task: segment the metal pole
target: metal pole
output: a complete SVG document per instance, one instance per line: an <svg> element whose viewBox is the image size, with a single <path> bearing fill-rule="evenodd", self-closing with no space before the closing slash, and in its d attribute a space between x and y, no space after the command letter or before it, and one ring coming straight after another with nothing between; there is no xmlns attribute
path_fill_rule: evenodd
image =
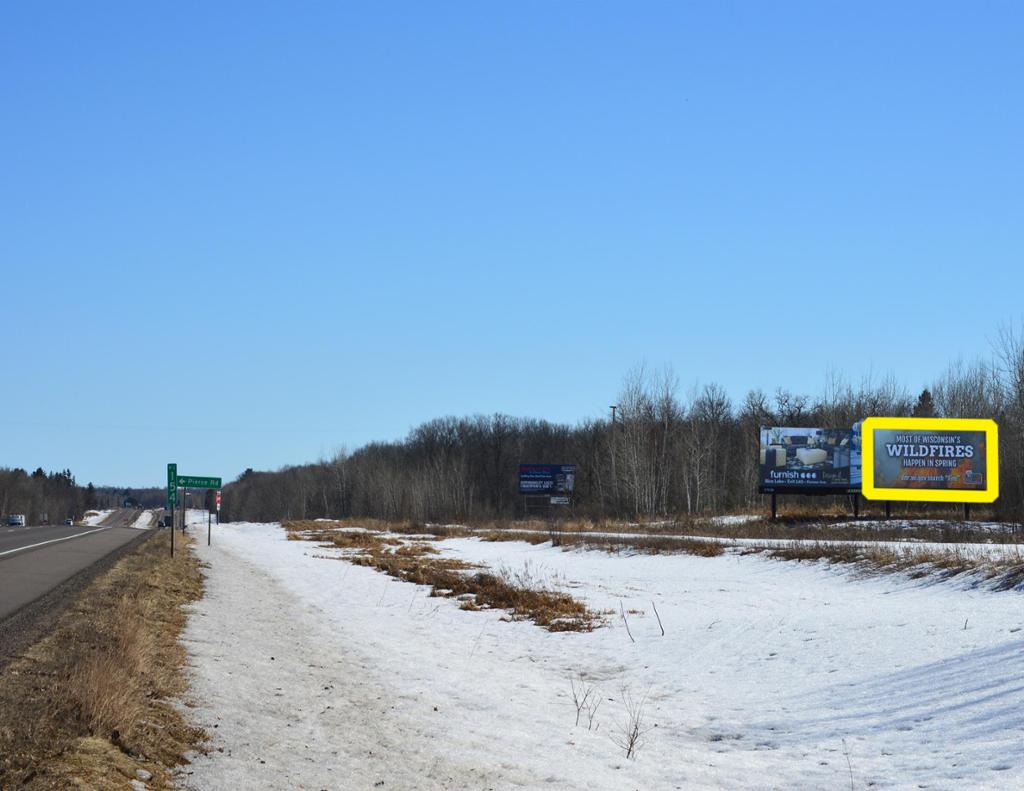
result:
<svg viewBox="0 0 1024 791"><path fill-rule="evenodd" d="M777 518L777 504L776 495L774 492L771 496L771 517L774 522Z"/></svg>
<svg viewBox="0 0 1024 791"><path fill-rule="evenodd" d="M171 512L170 537L171 557L174 558L174 545L175 515L175 503L171 502ZM175 488L175 500L177 493Z"/></svg>
<svg viewBox="0 0 1024 791"><path fill-rule="evenodd" d="M859 497L858 493L853 495L854 516L855 520L859 518Z"/></svg>
<svg viewBox="0 0 1024 791"><path fill-rule="evenodd" d="M611 468L612 480L613 502L613 511L617 510L618 500L618 488L616 468L616 449L615 426L615 416L618 405L611 405L611 423L610 430L611 452Z"/></svg>
<svg viewBox="0 0 1024 791"><path fill-rule="evenodd" d="M970 521L970 503L964 503L964 521Z"/></svg>
<svg viewBox="0 0 1024 791"><path fill-rule="evenodd" d="M212 516L212 512L208 510L208 546L212 545L211 544L211 532Z"/></svg>
<svg viewBox="0 0 1024 791"><path fill-rule="evenodd" d="M885 519L887 520L891 519L891 501L885 501Z"/></svg>
<svg viewBox="0 0 1024 791"><path fill-rule="evenodd" d="M184 535L185 532L186 524L187 502L187 488L182 487L182 499L183 505L181 511L181 530Z"/></svg>

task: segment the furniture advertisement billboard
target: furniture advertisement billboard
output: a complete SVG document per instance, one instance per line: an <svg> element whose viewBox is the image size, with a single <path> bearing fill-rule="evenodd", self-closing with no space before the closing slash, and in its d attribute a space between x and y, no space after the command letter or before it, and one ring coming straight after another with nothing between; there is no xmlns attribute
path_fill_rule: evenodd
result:
<svg viewBox="0 0 1024 791"><path fill-rule="evenodd" d="M851 428L791 427L760 427L759 492L773 494L796 493L807 494L846 494L861 491L861 467L860 429L858 425Z"/></svg>

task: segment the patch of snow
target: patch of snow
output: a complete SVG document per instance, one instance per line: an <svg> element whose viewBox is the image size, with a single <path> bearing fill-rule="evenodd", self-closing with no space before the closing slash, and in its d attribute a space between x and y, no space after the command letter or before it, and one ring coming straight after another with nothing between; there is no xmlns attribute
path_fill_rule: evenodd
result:
<svg viewBox="0 0 1024 791"><path fill-rule="evenodd" d="M98 511L94 510L86 511L81 523L82 525L89 526L96 526L109 516L114 511L112 509Z"/></svg>
<svg viewBox="0 0 1024 791"><path fill-rule="evenodd" d="M138 516L131 526L137 529L149 529L153 527L154 517L153 511L149 510L143 510Z"/></svg>
<svg viewBox="0 0 1024 791"><path fill-rule="evenodd" d="M713 517L709 520L715 524L722 526L728 526L745 524L754 521L758 521L764 518L760 515L744 514L738 515L726 515Z"/></svg>

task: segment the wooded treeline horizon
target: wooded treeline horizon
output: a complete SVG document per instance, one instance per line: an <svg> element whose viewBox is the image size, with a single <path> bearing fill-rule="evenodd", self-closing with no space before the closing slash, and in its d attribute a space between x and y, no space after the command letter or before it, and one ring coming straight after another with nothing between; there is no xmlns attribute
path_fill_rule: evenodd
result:
<svg viewBox="0 0 1024 791"><path fill-rule="evenodd" d="M992 508L995 518L1021 520L1024 515L1024 336L1005 326L1000 330L990 358L953 363L922 392L911 392L891 375L875 382L868 378L855 388L832 372L822 393L813 398L778 387L771 396L755 388L736 404L717 383L693 388L681 397L678 379L670 370L654 373L641 366L628 373L616 401L615 419L585 419L574 426L500 414L436 418L413 429L403 441L370 443L351 453L339 452L331 459L264 472L249 469L224 489L224 521L365 517L424 522L469 521L522 517L517 475L519 463L577 464L575 515L594 518L656 518L676 515L723 513L761 505L768 496L758 494L759 428L765 426L849 428L867 416L992 418L999 424L1001 493Z"/></svg>
<svg viewBox="0 0 1024 791"><path fill-rule="evenodd" d="M111 509L120 507L126 497L133 497L146 507L160 507L166 492L161 488L142 488L86 485L79 485L70 469L47 472L40 467L30 473L26 469L0 467L0 515L24 514L28 524L38 524L44 521L56 524L67 518L80 519L87 510Z"/></svg>

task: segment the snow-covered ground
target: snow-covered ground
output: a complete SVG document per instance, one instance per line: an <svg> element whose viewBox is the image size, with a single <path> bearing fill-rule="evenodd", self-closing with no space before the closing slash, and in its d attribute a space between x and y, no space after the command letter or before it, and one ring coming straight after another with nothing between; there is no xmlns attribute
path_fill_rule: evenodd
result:
<svg viewBox="0 0 1024 791"><path fill-rule="evenodd" d="M649 538L670 542L674 541L685 542L695 540L722 544L727 547L751 550L765 550L789 548L801 544L819 546L856 547L894 550L908 556L917 553L955 553L966 560L973 561L993 560L1008 563L1024 564L1024 545L1016 543L966 542L934 542L918 539L878 540L866 535L859 539L811 539L730 537L722 536L704 536L699 533L657 534L652 536L640 533L599 531L587 531L579 534L567 533L591 539L621 539L627 541L640 541ZM521 534L525 536L548 535L546 531L522 528L502 528L499 532L512 535ZM495 528L460 528L465 531L483 535L495 532ZM964 582L970 584L975 579L965 577Z"/></svg>
<svg viewBox="0 0 1024 791"><path fill-rule="evenodd" d="M1007 522L979 521L970 521L960 522L956 520L930 519L894 519L885 520L871 520L863 519L852 521L842 521L834 524L834 528L854 528L868 530L909 530L921 528L941 528L945 526L959 527L972 531L998 533L1012 533L1020 531L1020 525Z"/></svg>
<svg viewBox="0 0 1024 791"><path fill-rule="evenodd" d="M131 526L137 529L149 529L153 527L154 517L153 511L149 510L141 511Z"/></svg>
<svg viewBox="0 0 1024 791"><path fill-rule="evenodd" d="M107 510L93 511L86 511L84 517L81 521L81 524L87 526L93 526L97 525L113 512L112 508Z"/></svg>
<svg viewBox="0 0 1024 791"><path fill-rule="evenodd" d="M714 524L722 526L730 526L741 525L762 520L763 516L744 514L739 515L726 515L713 517L709 520Z"/></svg>
<svg viewBox="0 0 1024 791"><path fill-rule="evenodd" d="M339 553L304 541L288 541L279 525L215 526L212 548L199 541L194 549L208 565L207 597L195 605L184 637L192 662L194 717L214 735L210 756L197 756L182 781L186 788L583 789L1012 788L1024 786L1024 600L1015 592L995 593L893 574L862 579L825 564L781 562L731 551L715 559L681 555L618 555L464 538L436 542L443 551L484 565L528 572L614 615L593 633L549 633L528 622L503 622L500 611L461 611L456 601L426 596L428 590L331 557ZM616 743L626 720L624 698L643 699L646 734L634 761ZM602 699L591 728L577 724L571 681L582 678ZM618 613L627 611L633 643Z"/></svg>

